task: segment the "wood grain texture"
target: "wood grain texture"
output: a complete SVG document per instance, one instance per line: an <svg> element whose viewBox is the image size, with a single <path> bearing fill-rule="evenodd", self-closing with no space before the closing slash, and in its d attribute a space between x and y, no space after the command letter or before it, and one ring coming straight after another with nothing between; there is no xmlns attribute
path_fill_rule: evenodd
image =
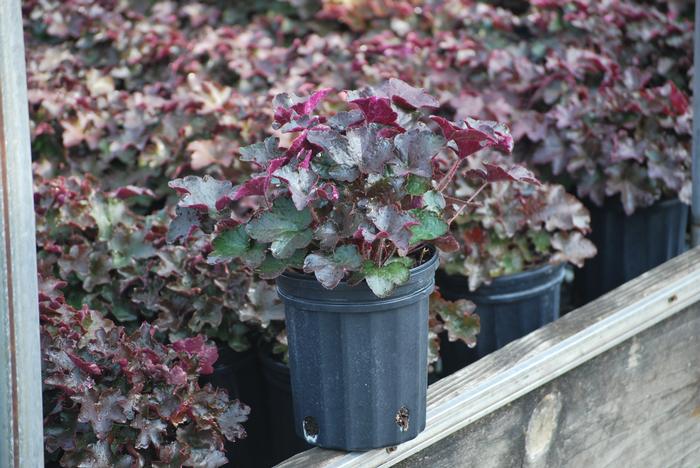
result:
<svg viewBox="0 0 700 468"><path fill-rule="evenodd" d="M466 426L482 419L519 398L542 387L558 377L667 319L700 301L700 249L694 249L622 286L599 299L569 314L563 318L511 344L430 387L428 399L428 427L419 437L400 446L390 453L383 449L362 453L347 453L318 449L313 449L293 457L279 466L288 467L348 467L391 466L415 454L423 451ZM493 437L490 443L502 443L498 437Z"/></svg>
<svg viewBox="0 0 700 468"><path fill-rule="evenodd" d="M700 304L696 304L504 407L442 440L397 465L406 468L476 466L481 468L542 467L594 467L697 468L700 464Z"/></svg>
<svg viewBox="0 0 700 468"><path fill-rule="evenodd" d="M0 0L0 467L43 467L42 397L35 231L28 109L22 22L20 0Z"/></svg>

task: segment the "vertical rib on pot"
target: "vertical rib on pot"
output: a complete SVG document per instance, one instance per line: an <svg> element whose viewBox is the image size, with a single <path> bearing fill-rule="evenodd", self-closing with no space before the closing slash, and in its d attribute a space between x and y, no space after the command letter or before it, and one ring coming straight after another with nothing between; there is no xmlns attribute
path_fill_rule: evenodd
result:
<svg viewBox="0 0 700 468"><path fill-rule="evenodd" d="M289 357L297 432L309 442L323 447L347 450L362 450L395 445L413 438L425 427L427 376L428 298L434 287L434 274L438 259L435 255L430 261L412 270L409 282L398 288L390 298L378 299L363 282L353 288L342 282L335 290L326 290L311 276L290 273L277 278L278 292L284 301L289 345Z"/></svg>

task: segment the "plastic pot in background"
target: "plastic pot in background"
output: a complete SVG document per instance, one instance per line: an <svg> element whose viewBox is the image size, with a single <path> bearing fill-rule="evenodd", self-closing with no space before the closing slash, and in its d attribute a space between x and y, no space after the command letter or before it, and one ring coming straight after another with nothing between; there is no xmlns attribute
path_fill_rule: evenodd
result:
<svg viewBox="0 0 700 468"><path fill-rule="evenodd" d="M447 275L439 270L437 277L437 283L443 296L448 300L468 299L476 304L476 313L480 318L481 329L477 337L476 355L465 344L458 342L449 343L441 352L444 370L453 372L527 334L558 318L560 305L560 290L564 275L564 265L548 265L511 275L495 278L490 285L483 285L473 292L469 291L467 277L455 275Z"/></svg>
<svg viewBox="0 0 700 468"><path fill-rule="evenodd" d="M592 231L589 238L596 245L598 253L594 258L587 260L583 268L576 271L574 282L576 301L577 305L582 305L595 299L628 281L684 252L686 248L686 234L688 218L688 206L676 199L660 202L650 207L638 209L630 216L626 216L618 199L608 199L602 207L589 204Z"/></svg>
<svg viewBox="0 0 700 468"><path fill-rule="evenodd" d="M289 458L296 454L312 448L295 432L290 373L289 366L273 358L265 349L261 348L259 354L267 389L266 394L267 413L269 432L269 436L265 450L268 455L269 466L277 464L284 460Z"/></svg>
<svg viewBox="0 0 700 468"><path fill-rule="evenodd" d="M353 287L343 282L333 290L326 290L312 276L290 273L277 278L278 292L285 305L296 432L310 443L324 447L353 451L398 445L417 436L425 428L427 378L428 298L434 287L434 275L438 257L434 254L429 261L411 270L409 282L397 288L392 297L381 299L376 297L364 282Z"/></svg>
<svg viewBox="0 0 700 468"><path fill-rule="evenodd" d="M227 346L219 346L219 358L215 364L213 374L206 376L202 376L202 383L210 383L214 386L227 389L230 399L238 399L250 407L251 411L244 425L247 434L246 438L239 440L234 443L226 441L226 455L230 462L225 466L245 468L265 468L270 466L267 457L267 449L269 445L269 439L265 395L262 373L254 350L237 353Z"/></svg>

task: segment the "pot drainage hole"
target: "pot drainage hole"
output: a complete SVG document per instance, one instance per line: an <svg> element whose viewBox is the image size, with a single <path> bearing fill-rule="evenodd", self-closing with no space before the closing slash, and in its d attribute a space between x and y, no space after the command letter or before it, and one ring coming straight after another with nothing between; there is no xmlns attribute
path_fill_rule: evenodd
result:
<svg viewBox="0 0 700 468"><path fill-rule="evenodd" d="M303 419L303 430L304 436L307 442L312 444L317 442L319 431L319 427L314 417L308 416Z"/></svg>
<svg viewBox="0 0 700 468"><path fill-rule="evenodd" d="M404 406L397 411L395 417L395 421L398 426L401 432L406 432L409 427L409 409Z"/></svg>

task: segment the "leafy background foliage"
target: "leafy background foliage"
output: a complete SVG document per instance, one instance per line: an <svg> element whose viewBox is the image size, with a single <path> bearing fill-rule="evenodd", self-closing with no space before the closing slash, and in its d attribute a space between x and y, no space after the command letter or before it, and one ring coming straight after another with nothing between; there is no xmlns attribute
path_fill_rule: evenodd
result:
<svg viewBox="0 0 700 468"><path fill-rule="evenodd" d="M60 456L61 464L70 466L115 467L146 466L221 466L227 462L223 449L224 438L232 441L246 436L242 424L247 418L249 408L237 401L230 401L225 391L213 389L209 384L201 388L197 381L200 374L211 374L217 355L216 347L205 344L205 338L201 336L174 341L171 345L164 345L154 338L154 328L145 321L131 334L86 306L78 310L66 303L59 288L66 286L64 282L48 279L41 282L40 295L41 332L44 386L45 440L50 459Z"/></svg>
<svg viewBox="0 0 700 468"><path fill-rule="evenodd" d="M272 127L276 114L269 104L278 93L293 92L306 96L314 89L360 89L393 77L426 89L438 100L435 114L458 122L471 117L509 123L517 158L543 179L559 183L588 203L618 196L627 213L665 197L689 198L689 109L692 26L688 20L687 2L612 0L601 2L550 0L439 1L387 0L281 0L241 2L201 1L30 0L23 2L35 181L40 272L46 281L62 280L65 309L98 311L124 337L142 333L141 323L151 324L153 347L202 334L239 351L248 348L262 336L282 352L285 342L281 308L270 282L251 279L248 267L223 260L235 256L243 244L233 228L220 242L209 242L215 226L206 222L197 205L170 211L176 200L167 184L170 179L205 175L239 184L260 171L253 154L239 159L242 147L275 135L286 148L292 141ZM456 238L461 239L470 226L528 235L528 241L496 248L475 249L464 243L451 246L488 265L478 281L558 256L553 240L557 235L585 233L582 227L549 229L536 221L491 220L498 183L482 190L483 204L463 207ZM431 324L436 333L445 328L467 340L476 326L469 305L447 306L434 299ZM341 250L336 258L312 258L311 269L334 272L356 265ZM548 200L561 190L552 184L537 189L513 183L527 200ZM122 444L119 455L158 461L154 446L132 453ZM56 407L50 418L76 418L78 403L64 397L72 406ZM459 189L467 196L482 185L461 173ZM44 348L53 347L63 338L44 323ZM236 219L253 207L240 200L229 217ZM405 189L419 193L426 185L411 175ZM533 239L548 235L551 247L538 252ZM337 112L340 101L328 98L325 110ZM503 199L505 206L522 205L515 195ZM74 465L80 462L68 455L63 464ZM185 366L189 380L198 371ZM556 203L565 211L575 203ZM167 431L168 444L178 438ZM304 203L301 189L295 203ZM167 228L172 216L180 222ZM464 268L465 258L453 263ZM302 177L292 183L303 187Z"/></svg>

